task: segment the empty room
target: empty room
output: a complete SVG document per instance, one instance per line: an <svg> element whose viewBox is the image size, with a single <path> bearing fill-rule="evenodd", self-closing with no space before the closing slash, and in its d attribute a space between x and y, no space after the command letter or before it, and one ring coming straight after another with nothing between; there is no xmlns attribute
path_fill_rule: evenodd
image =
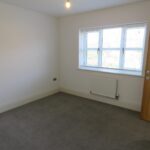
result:
<svg viewBox="0 0 150 150"><path fill-rule="evenodd" d="M0 0L0 150L150 150L150 0Z"/></svg>

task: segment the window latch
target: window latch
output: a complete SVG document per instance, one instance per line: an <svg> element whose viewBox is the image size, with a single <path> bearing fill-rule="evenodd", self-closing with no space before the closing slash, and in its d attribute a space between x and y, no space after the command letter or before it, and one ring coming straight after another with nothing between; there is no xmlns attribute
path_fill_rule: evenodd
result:
<svg viewBox="0 0 150 150"><path fill-rule="evenodd" d="M97 49L97 55L100 51L100 48Z"/></svg>
<svg viewBox="0 0 150 150"><path fill-rule="evenodd" d="M125 51L125 50L123 47L122 49L123 55Z"/></svg>

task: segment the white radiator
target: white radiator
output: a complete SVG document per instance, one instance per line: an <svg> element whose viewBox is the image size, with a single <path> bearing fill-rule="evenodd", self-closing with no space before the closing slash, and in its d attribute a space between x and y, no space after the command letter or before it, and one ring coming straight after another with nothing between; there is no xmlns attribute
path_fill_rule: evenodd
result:
<svg viewBox="0 0 150 150"><path fill-rule="evenodd" d="M106 97L114 99L118 99L119 98L118 89L118 80L109 78L99 77L95 77L97 78L92 78L90 82L90 93L94 95L105 97Z"/></svg>

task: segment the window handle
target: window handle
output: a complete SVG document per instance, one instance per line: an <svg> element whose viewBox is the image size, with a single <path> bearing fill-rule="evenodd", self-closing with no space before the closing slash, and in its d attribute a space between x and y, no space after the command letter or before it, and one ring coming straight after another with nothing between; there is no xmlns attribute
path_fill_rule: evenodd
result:
<svg viewBox="0 0 150 150"><path fill-rule="evenodd" d="M97 49L97 55L100 51L100 48Z"/></svg>
<svg viewBox="0 0 150 150"><path fill-rule="evenodd" d="M123 53L124 55L125 50L126 49L122 48Z"/></svg>

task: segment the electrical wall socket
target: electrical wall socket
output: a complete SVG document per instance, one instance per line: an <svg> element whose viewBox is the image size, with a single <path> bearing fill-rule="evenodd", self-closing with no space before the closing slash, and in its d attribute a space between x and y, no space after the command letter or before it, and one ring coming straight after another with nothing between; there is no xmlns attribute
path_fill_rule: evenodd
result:
<svg viewBox="0 0 150 150"><path fill-rule="evenodd" d="M53 81L57 81L57 78L55 77L54 76Z"/></svg>

